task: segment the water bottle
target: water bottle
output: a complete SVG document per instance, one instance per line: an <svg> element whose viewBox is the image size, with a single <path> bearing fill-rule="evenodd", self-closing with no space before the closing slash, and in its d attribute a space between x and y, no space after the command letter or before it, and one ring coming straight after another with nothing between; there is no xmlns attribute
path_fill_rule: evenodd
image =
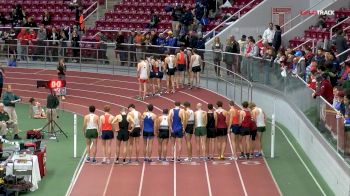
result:
<svg viewBox="0 0 350 196"><path fill-rule="evenodd" d="M20 151L20 144L19 143L15 143L15 154L17 154L18 155Z"/></svg>

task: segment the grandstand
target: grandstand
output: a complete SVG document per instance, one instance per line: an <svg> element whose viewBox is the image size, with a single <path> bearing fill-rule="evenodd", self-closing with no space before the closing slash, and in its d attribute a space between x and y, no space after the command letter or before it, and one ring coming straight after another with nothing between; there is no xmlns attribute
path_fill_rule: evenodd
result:
<svg viewBox="0 0 350 196"><path fill-rule="evenodd" d="M26 0L12 1L0 0L0 61L4 80L2 85L11 84L14 92L27 102L32 96L46 104L47 90L37 88L36 81L56 79L57 75L57 63L60 58L67 65L67 95L59 107L62 120L58 119L68 131L68 140L58 134L59 144L44 138L43 143L54 156L58 156L59 148L63 151L64 159L53 158L49 163L48 175L43 178L36 191L27 195L50 195L57 184L57 191L52 195L189 195L329 195L350 196L350 5L348 0L311 0L301 1L279 0L86 0ZM156 161L159 142L155 136L153 145L144 140L139 143L141 149L146 145L151 145L153 152L149 158L154 161L148 163L147 156L141 155L140 161L121 164L105 164L105 156L101 139L97 141L97 164L84 162L88 156L84 151L84 137L79 129L83 129L82 118L87 113L90 105L96 106L96 114L103 115L105 105L110 105L113 116L122 108L135 103L137 110L144 112L149 103L154 105L154 114L161 115L164 108L172 109L175 101L190 102L194 111L198 102L207 112L207 105L223 101L223 109L229 109L229 100L236 102L234 109L241 110L243 101L253 102L265 112L267 130L263 138L263 157L253 150L253 159L249 155L235 157L239 152L234 152L233 137L223 138L228 144L223 151L223 158L217 153L212 161L197 154L197 140L192 139L193 147L193 160L189 159L186 140L181 140L183 148L179 162L169 141L167 158L175 161ZM175 93L168 92L165 78L159 82L159 89L154 80L145 99L138 97L140 80L137 68L144 62L149 63L151 70L168 70L171 61L169 55L176 55L175 67L182 54L186 57L184 74L183 87L176 87ZM39 125L38 121L25 118L27 105L19 105L19 125L21 130L33 129ZM70 154L73 149L74 128L67 125L73 122L74 114L78 114L78 149L78 155L71 159ZM191 67L197 61L201 68L199 88L190 87ZM17 149L6 146L15 156ZM133 161L139 155L131 152ZM326 11L335 15L319 15ZM56 173L53 165L61 172L62 176ZM113 138L112 153L116 151ZM46 21L45 11L51 18ZM113 154L112 159L120 158Z"/></svg>

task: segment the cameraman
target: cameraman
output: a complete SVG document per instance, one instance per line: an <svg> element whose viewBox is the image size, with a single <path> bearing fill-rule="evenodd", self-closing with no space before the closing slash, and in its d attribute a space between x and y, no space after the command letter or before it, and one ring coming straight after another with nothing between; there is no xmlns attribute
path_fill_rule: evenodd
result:
<svg viewBox="0 0 350 196"><path fill-rule="evenodd" d="M49 124L48 131L51 135L50 139L56 139L54 132L54 123L51 121L56 121L57 117L57 108L59 105L59 100L57 96L55 91L52 91L47 97L47 117Z"/></svg>

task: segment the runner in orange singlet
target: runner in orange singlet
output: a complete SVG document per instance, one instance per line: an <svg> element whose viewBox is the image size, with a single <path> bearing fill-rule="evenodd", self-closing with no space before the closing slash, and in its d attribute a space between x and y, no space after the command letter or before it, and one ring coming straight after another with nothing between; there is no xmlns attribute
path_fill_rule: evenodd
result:
<svg viewBox="0 0 350 196"><path fill-rule="evenodd" d="M232 148L233 150L231 160L237 160L237 155L236 157L237 150L238 148L240 153L241 145L239 142L240 136L240 112L239 110L235 108L235 104L234 101L230 101L229 103L230 107L229 114L230 115L229 120L230 118L229 124L229 128L230 128L232 132L231 136Z"/></svg>
<svg viewBox="0 0 350 196"><path fill-rule="evenodd" d="M112 125L112 121L114 117L109 113L110 111L110 107L111 106L108 105L104 106L104 110L105 114L101 116L100 117L100 124L99 122L101 132L103 133L101 134L102 144L104 157L102 163L106 163L108 164L110 163L111 153L111 141L114 137L113 127Z"/></svg>

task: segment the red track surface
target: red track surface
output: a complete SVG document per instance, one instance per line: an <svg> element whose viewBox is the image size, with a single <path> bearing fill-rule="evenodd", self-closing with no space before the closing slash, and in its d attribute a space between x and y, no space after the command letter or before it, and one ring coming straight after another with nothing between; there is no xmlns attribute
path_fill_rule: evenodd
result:
<svg viewBox="0 0 350 196"><path fill-rule="evenodd" d="M141 163L140 165L95 165L83 164L81 171L70 195L83 196L111 195L132 196L136 195L155 196L169 196L173 195L190 196L217 195L221 196L234 195L247 195L272 196L280 194L278 188L274 182L263 159L255 159L251 161L200 162L196 165L173 163L166 165L153 165ZM87 113L87 106L92 104L100 109L106 104L110 104L112 108L112 113L116 114L121 106L126 106L130 103L134 103L139 110L143 111L147 103L151 103L157 106L155 112L160 114L162 108L172 108L174 100L188 101L194 105L199 102L205 104L214 103L218 100L228 101L224 97L212 92L203 89L191 90L184 90L174 94L148 99L144 102L135 100L138 87L135 78L123 76L117 76L79 72L69 72L69 76L67 76L68 98L60 107L63 109L81 114ZM56 78L56 71L34 69L7 69L5 83L12 84L14 92L24 98L34 97L45 100L47 95L47 90L36 88L36 80L47 80ZM153 148L153 157L157 156L157 143L155 140ZM183 145L183 155L186 155L186 150ZM227 153L231 152L228 144ZM193 151L196 152L195 145Z"/></svg>

